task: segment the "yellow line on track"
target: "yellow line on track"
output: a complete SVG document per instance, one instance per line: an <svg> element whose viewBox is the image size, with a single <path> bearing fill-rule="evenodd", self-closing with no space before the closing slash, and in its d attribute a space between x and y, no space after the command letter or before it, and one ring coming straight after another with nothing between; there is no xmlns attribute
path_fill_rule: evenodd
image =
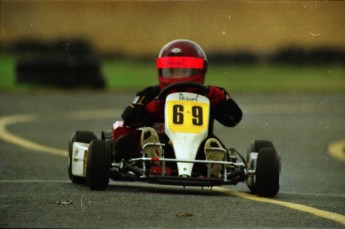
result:
<svg viewBox="0 0 345 229"><path fill-rule="evenodd" d="M337 159L342 161L345 162L345 139L329 144L328 149L328 154L329 154Z"/></svg>
<svg viewBox="0 0 345 229"><path fill-rule="evenodd" d="M300 204L281 201L273 199L255 196L255 195L242 192L234 191L221 187L214 187L214 189L221 192L229 195L236 196L246 199L254 201L262 202L267 203L278 205L292 209L304 212L323 218L345 225L345 216L341 214L337 213L330 212L323 210Z"/></svg>
<svg viewBox="0 0 345 229"><path fill-rule="evenodd" d="M67 151L46 146L38 144L34 142L25 139L11 133L7 131L6 127L9 125L24 122L29 122L35 120L34 116L30 115L17 115L13 116L6 116L0 118L0 139L19 146L29 149L47 153L54 155L63 156L67 156ZM215 187L214 189L220 192L224 193L228 195L237 196L245 199L278 205L292 209L308 213L323 218L337 222L345 226L345 216L340 214L318 209L311 207L305 205L287 202L267 198L259 197L254 195L236 191L229 190L222 187ZM331 144L328 152L334 151ZM336 144L337 147L340 144ZM343 144L344 142L340 143Z"/></svg>
<svg viewBox="0 0 345 229"><path fill-rule="evenodd" d="M33 150L47 153L60 156L67 156L67 151L50 147L38 144L34 142L27 140L16 135L14 135L7 131L6 127L9 125L24 122L34 121L36 119L31 115L16 115L14 116L7 116L0 118L0 139L1 139L5 141L25 148Z"/></svg>

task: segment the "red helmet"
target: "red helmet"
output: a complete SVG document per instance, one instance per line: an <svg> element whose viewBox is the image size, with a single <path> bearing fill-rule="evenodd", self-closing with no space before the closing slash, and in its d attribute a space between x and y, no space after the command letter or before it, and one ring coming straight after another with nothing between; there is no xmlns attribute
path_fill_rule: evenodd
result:
<svg viewBox="0 0 345 229"><path fill-rule="evenodd" d="M203 84L205 79L205 75L207 71L207 59L206 55L201 47L193 41L181 39L177 39L179 40L174 40L166 44L161 50L157 59L158 78L161 89L172 83L182 82L184 81L195 82Z"/></svg>

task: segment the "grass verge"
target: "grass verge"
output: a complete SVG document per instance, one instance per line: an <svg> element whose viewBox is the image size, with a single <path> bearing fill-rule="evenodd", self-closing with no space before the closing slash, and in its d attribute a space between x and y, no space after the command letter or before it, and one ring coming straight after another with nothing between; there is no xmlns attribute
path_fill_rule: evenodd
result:
<svg viewBox="0 0 345 229"><path fill-rule="evenodd" d="M244 65L240 66L228 65L212 65L210 64L206 79L206 85L216 85L221 86L230 91L247 93L288 93L292 92L297 93L316 93L321 92L325 93L340 92L345 92L345 67L337 65L333 66L284 66L262 65ZM128 90L137 90L149 85L157 84L156 70L154 63L150 63L123 61L106 61L103 66L103 70L107 80L108 88L111 90L123 89Z"/></svg>
<svg viewBox="0 0 345 229"><path fill-rule="evenodd" d="M219 65L210 63L206 79L206 84L222 86L231 92L252 93L336 93L345 93L345 67L337 65L331 66L285 66L263 65L244 65L240 66L228 65ZM102 64L102 71L107 83L107 91L137 91L147 86L157 84L155 62L143 62L127 60L105 60ZM29 90L38 90L44 88L38 85L29 85L17 84L15 78L15 57L0 55L0 90L14 91Z"/></svg>

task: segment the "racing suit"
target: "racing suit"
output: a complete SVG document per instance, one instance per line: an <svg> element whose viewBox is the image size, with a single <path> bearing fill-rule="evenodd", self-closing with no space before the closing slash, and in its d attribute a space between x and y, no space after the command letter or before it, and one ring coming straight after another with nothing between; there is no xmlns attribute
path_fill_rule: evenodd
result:
<svg viewBox="0 0 345 229"><path fill-rule="evenodd" d="M139 92L137 94L134 100L123 112L122 117L124 121L124 125L127 126L139 127L144 126L152 126L156 122L164 122L163 117L164 104L157 102L159 106L150 106L155 99L158 95L160 91L160 87L158 86L150 86ZM222 95L218 95L214 96L210 90L207 97L209 97L211 104L209 132L210 135L213 135L213 128L214 118L222 124L229 127L233 127L241 121L242 117L242 111L226 90L222 88L213 86L208 86L209 89L216 88L217 93L222 93Z"/></svg>
<svg viewBox="0 0 345 229"><path fill-rule="evenodd" d="M122 116L125 126L138 127L150 126L156 129L160 137L160 141L166 145L165 150L165 157L170 158L174 158L173 150L168 138L164 133L164 101L156 100L157 97L161 91L159 85L148 87L137 93L133 101L123 112ZM236 126L242 119L242 112L236 102L231 98L229 94L224 88L213 86L206 86L209 90L207 96L210 100L211 105L208 138L212 137L216 138L213 133L214 120L216 120L225 126L232 127ZM127 142L118 144L119 151L133 150L133 145L129 142L133 142L133 138ZM204 143L202 143L198 151L196 159L204 160L205 156L203 152L203 147ZM194 170L198 170L198 166L195 166ZM132 149L123 149L127 146ZM200 172L204 168L199 168Z"/></svg>

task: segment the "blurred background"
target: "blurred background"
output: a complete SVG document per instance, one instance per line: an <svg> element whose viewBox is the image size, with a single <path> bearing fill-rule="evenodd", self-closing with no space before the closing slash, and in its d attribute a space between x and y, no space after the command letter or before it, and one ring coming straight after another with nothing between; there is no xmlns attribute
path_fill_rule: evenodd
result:
<svg viewBox="0 0 345 229"><path fill-rule="evenodd" d="M341 1L119 1L15 0L1 0L0 90L33 90L43 86L65 88L86 87L111 90L136 90L148 85L157 83L155 65L155 59L162 46L171 40L179 38L190 39L200 44L207 53L209 60L209 71L206 83L226 86L233 91L249 92L345 92L345 2Z"/></svg>

